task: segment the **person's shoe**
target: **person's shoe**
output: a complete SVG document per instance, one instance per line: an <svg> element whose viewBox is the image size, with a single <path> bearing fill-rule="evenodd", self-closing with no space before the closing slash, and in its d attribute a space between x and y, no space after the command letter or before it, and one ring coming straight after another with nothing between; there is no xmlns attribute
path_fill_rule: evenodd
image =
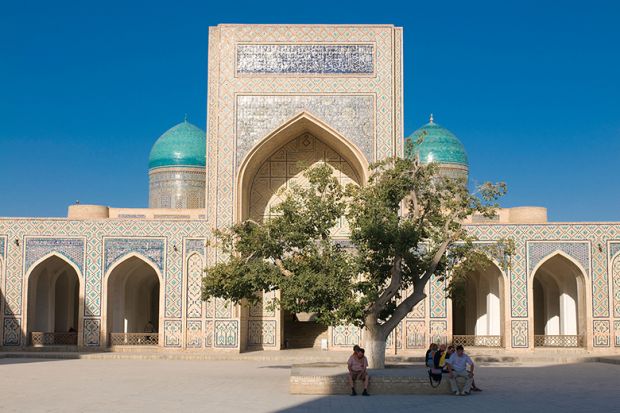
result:
<svg viewBox="0 0 620 413"><path fill-rule="evenodd" d="M357 394L354 388L352 388L351 391L351 396L356 396Z"/></svg>
<svg viewBox="0 0 620 413"><path fill-rule="evenodd" d="M459 396L460 394L460 393L458 390L454 392L454 395Z"/></svg>
<svg viewBox="0 0 620 413"><path fill-rule="evenodd" d="M366 389L364 389L362 395L365 396L370 396Z"/></svg>

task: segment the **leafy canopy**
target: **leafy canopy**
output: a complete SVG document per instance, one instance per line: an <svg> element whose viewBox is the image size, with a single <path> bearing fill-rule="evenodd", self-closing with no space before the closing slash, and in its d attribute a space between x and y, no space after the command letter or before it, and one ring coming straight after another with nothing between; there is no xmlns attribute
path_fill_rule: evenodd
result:
<svg viewBox="0 0 620 413"><path fill-rule="evenodd" d="M496 212L496 199L505 193L505 184L483 184L473 193L469 192L463 180L441 176L435 164L423 165L416 159L390 158L372 165L368 182L362 187L351 185L342 188L328 164L321 164L304 171L305 184L292 184L282 195L284 199L273 211L273 216L264 222L248 220L215 232L214 244L227 259L207 269L203 284L203 298L222 297L237 303L247 300L253 303L260 299L257 293L279 290L281 295L270 304L294 313L305 312L317 313L317 321L331 325L350 323L365 327L371 334L383 340L425 295L423 288L434 273L456 281L472 270L488 264L490 256L505 264L513 246L508 241L481 245L477 244L460 223L474 212L491 218ZM332 230L344 216L351 230L349 240L334 240Z"/></svg>

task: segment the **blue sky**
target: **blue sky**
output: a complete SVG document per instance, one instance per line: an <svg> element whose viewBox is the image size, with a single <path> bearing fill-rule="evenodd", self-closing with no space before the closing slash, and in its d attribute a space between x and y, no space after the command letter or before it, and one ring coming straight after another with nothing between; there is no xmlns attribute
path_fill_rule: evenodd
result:
<svg viewBox="0 0 620 413"><path fill-rule="evenodd" d="M184 2L113 2L3 2L0 12L0 216L65 216L67 206L75 201L121 207L145 207L148 202L147 157L156 137L188 115L190 121L204 129L206 123L207 27L221 23L390 23L404 27L405 84L405 131L410 134L434 113L436 122L452 130L463 142L469 154L472 181L505 180L510 188L503 206L538 205L549 207L549 218L558 221L620 221L620 24L620 3L612 1L564 2L547 1L420 1L386 2L315 0L308 2Z"/></svg>

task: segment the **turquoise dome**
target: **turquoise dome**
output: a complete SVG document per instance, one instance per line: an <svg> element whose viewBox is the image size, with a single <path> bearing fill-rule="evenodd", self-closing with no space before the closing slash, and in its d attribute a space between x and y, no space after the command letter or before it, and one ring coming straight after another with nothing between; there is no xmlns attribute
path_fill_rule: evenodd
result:
<svg viewBox="0 0 620 413"><path fill-rule="evenodd" d="M431 114L430 122L420 128L407 138L413 142L413 151L418 154L422 163L426 163L435 162L439 164L449 164L460 165L468 168L468 158L464 146L454 134L447 129L435 123ZM415 143L423 136L422 142L418 145ZM408 152L405 156L409 157L414 154Z"/></svg>
<svg viewBox="0 0 620 413"><path fill-rule="evenodd" d="M202 130L186 120L171 128L161 135L152 147L149 158L149 169L164 167L206 167L206 133Z"/></svg>

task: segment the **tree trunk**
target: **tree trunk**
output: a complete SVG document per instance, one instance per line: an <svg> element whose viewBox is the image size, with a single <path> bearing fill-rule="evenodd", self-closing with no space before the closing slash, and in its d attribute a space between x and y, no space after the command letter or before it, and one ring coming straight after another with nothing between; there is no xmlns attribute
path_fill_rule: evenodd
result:
<svg viewBox="0 0 620 413"><path fill-rule="evenodd" d="M385 368L385 360L386 340L380 332L366 329L364 333L365 356L368 358L369 368L377 369L381 369Z"/></svg>

